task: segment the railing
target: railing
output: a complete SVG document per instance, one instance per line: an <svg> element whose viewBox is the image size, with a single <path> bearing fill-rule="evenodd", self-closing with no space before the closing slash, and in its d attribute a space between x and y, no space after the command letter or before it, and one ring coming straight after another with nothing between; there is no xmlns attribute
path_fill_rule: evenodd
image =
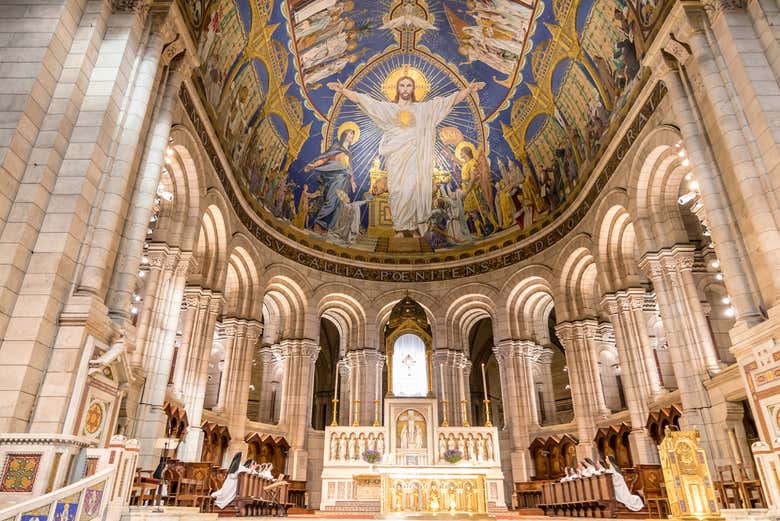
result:
<svg viewBox="0 0 780 521"><path fill-rule="evenodd" d="M138 444L136 440L128 440L122 436L113 436L108 449L87 449L87 459L95 462L94 470L92 474L74 483L44 495L26 500L6 509L0 510L0 518L4 521L87 521L95 520L108 521L119 521L123 507L128 503L138 458Z"/></svg>
<svg viewBox="0 0 780 521"><path fill-rule="evenodd" d="M496 427L439 427L436 449L437 460L442 460L446 450L459 450L462 455L462 459L476 465L498 465L497 456L499 452L497 431Z"/></svg>

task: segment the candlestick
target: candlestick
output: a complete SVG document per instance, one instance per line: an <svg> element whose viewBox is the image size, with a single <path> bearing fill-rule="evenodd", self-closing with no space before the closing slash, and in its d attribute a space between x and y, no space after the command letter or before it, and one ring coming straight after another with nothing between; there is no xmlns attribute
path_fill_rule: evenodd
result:
<svg viewBox="0 0 780 521"><path fill-rule="evenodd" d="M442 416L443 418L441 424L442 427L448 427L449 425L447 418L447 400L442 400Z"/></svg>
<svg viewBox="0 0 780 521"><path fill-rule="evenodd" d="M445 393L445 387L443 375L443 363L441 363L440 366L440 377L441 395L441 399L443 402L446 398Z"/></svg>
<svg viewBox="0 0 780 521"><path fill-rule="evenodd" d="M379 419L379 400L377 399L378 400L374 400L374 419L373 426L376 427L380 426Z"/></svg>
<svg viewBox="0 0 780 521"><path fill-rule="evenodd" d="M335 382L334 397L338 399L338 393L340 376L339 371L340 362L337 362L336 366L335 377Z"/></svg>
<svg viewBox="0 0 780 521"><path fill-rule="evenodd" d="M462 424L465 428L470 426L470 424L468 420L467 405L467 401L465 399L461 401L462 417Z"/></svg>
<svg viewBox="0 0 780 521"><path fill-rule="evenodd" d="M486 420L484 426L488 427L492 427L492 424L490 418L490 407L489 409L490 400L486 399L484 401L485 406Z"/></svg>
<svg viewBox="0 0 780 521"><path fill-rule="evenodd" d="M359 412L360 400L354 400L353 404L354 404L353 426L354 427L360 426L359 425Z"/></svg>
<svg viewBox="0 0 780 521"><path fill-rule="evenodd" d="M339 400L335 398L332 400L333 406L333 416L331 424L331 426L338 426L337 415L337 411Z"/></svg>
<svg viewBox="0 0 780 521"><path fill-rule="evenodd" d="M488 400L488 394L487 390L486 379L485 364L483 363L481 364L482 374L483 388L484 396L484 400Z"/></svg>

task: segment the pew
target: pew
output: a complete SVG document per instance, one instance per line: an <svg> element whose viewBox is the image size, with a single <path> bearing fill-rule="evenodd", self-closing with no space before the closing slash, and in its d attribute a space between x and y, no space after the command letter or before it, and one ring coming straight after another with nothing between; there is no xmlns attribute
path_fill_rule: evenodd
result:
<svg viewBox="0 0 780 521"><path fill-rule="evenodd" d="M238 477L236 498L225 509L217 511L220 517L233 516L245 517L264 516L287 516L290 505L288 498L288 492L289 484L285 481L272 481L266 480L257 475L248 473L240 473Z"/></svg>
<svg viewBox="0 0 780 521"><path fill-rule="evenodd" d="M612 483L612 476L607 474L563 482L550 481L542 484L542 497L537 506L548 516L615 518L618 511L618 505L614 495L614 489Z"/></svg>

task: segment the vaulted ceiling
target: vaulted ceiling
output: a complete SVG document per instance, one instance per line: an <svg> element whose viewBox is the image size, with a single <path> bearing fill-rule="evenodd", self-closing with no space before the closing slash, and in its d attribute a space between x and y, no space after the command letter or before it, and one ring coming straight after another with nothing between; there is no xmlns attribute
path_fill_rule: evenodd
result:
<svg viewBox="0 0 780 521"><path fill-rule="evenodd" d="M203 62L196 74L198 88L245 199L261 219L307 246L356 259L423 258L450 253L457 259L487 249L487 244L507 244L537 232L565 209L578 194L608 138L645 77L638 64L672 0L182 0ZM453 107L435 128L431 163L420 166L432 181L430 211L418 233L398 234L387 189L394 175L381 139L387 132L365 110L327 86L334 81L379 101L392 100L399 77L412 76L418 101L425 102L463 90L472 80L486 83ZM352 129L352 140L344 147L338 139Z"/></svg>

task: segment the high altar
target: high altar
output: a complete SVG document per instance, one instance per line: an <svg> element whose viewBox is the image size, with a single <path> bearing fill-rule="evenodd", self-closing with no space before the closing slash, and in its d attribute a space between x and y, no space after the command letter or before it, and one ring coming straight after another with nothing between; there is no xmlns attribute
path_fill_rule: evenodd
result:
<svg viewBox="0 0 780 521"><path fill-rule="evenodd" d="M388 362L388 392L383 404L384 425L377 420L373 426L343 426L333 425L326 427L323 460L321 511L340 511L381 512L384 516L395 517L468 514L470 518L487 517L488 512L506 510L497 428L492 426L456 426L442 425L438 420L440 399L433 396L430 336L419 316L415 320L411 304L404 312L403 299L400 304L401 310L395 317L391 316L386 337L386 350ZM462 455L462 460L452 463L444 459L447 451ZM377 463L369 463L371 456L377 456Z"/></svg>

